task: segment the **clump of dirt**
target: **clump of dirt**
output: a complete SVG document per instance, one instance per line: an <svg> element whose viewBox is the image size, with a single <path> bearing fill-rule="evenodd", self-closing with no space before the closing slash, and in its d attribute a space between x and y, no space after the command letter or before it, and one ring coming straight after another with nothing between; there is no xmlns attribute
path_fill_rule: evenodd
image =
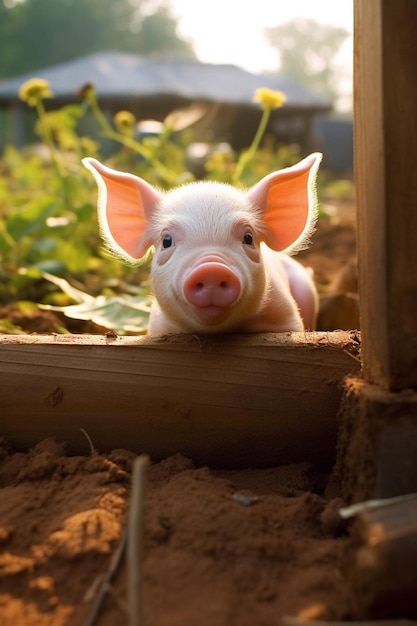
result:
<svg viewBox="0 0 417 626"><path fill-rule="evenodd" d="M47 311L43 311L34 307L30 311L21 309L18 304L10 303L0 307L0 332L3 333L9 332L13 334L22 333L29 333L46 334L59 331L63 326L61 320L53 312Z"/></svg>
<svg viewBox="0 0 417 626"><path fill-rule="evenodd" d="M342 505L335 482L306 463L262 470L212 471L206 467L195 467L189 459L177 455L149 466L145 504L143 587L144 623L148 626L213 626L279 625L284 615L337 620L351 618L354 613L354 598L343 576L343 563L348 537L336 510ZM133 454L119 449L108 455L93 454L89 457L66 457L64 447L51 438L25 453L15 451L5 441L1 447L0 482L0 623L4 626L84 626L88 621L95 598L125 529L130 498L130 476ZM126 623L127 572L124 560L119 567L95 625L104 626Z"/></svg>

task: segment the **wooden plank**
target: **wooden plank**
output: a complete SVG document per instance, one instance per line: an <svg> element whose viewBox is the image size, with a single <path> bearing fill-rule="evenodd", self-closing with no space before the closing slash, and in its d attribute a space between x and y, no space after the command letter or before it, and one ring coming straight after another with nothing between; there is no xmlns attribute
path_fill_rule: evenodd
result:
<svg viewBox="0 0 417 626"><path fill-rule="evenodd" d="M0 336L0 434L24 448L32 446L42 438L53 436L66 442L70 453L87 453L88 445L80 429L87 431L98 450L103 451L124 447L159 459L179 451L199 462L221 467L266 466L281 463L307 461L330 468L334 460L337 434L337 418L344 376L359 371L359 342L356 333L337 332L331 333L202 336L180 335L157 339L128 337L124 338L101 336Z"/></svg>
<svg viewBox="0 0 417 626"><path fill-rule="evenodd" d="M370 617L382 619L396 617L408 617L417 615L417 578L416 573L417 551L417 494L400 499L381 501L379 506L361 511L356 517L347 565L347 577L355 591L359 609L364 618Z"/></svg>
<svg viewBox="0 0 417 626"><path fill-rule="evenodd" d="M354 102L355 124L355 169L358 215L358 246L364 374L367 380L392 390L417 387L417 177L415 168L417 161L417 84L415 73L417 54L417 2L412 0L355 0L354 31Z"/></svg>

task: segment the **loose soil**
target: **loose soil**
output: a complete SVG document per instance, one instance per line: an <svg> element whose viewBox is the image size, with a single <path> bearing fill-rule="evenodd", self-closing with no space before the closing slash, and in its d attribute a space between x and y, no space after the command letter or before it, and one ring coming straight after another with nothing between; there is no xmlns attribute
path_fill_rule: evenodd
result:
<svg viewBox="0 0 417 626"><path fill-rule="evenodd" d="M291 465L262 470L212 471L206 467L196 468L189 459L177 455L149 467L147 484L143 573L143 605L145 626L182 626L189 623L198 626L272 626L280 623L283 615L327 619L346 619L354 614L354 598L343 576L343 566L348 537L336 511L342 504L333 481L308 464ZM90 457L66 457L63 446L51 439L43 441L28 453L18 453L4 445L2 449L0 514L2 551L0 558L0 623L4 626L76 626L88 624L94 601L125 527L130 495L130 473L133 454L119 449L107 456L94 454ZM126 623L127 572L124 560L116 575L96 623L100 626L112 626Z"/></svg>
<svg viewBox="0 0 417 626"><path fill-rule="evenodd" d="M306 463L258 470L221 471L195 465L179 454L149 466L144 511L143 609L145 626L276 626L286 617L333 620L352 620L357 615L354 596L344 575L349 546L349 530L342 522L337 511L343 505L335 478ZM7 626L111 626L128 624L126 604L128 575L124 556L108 586L104 602L94 619L92 615L105 578L124 536L130 502L132 452L115 449L109 456L94 452L88 457L67 456L64 444L49 438L27 452L16 451L7 440L0 443L0 625ZM339 328L355 328L358 317L355 275L355 248L354 217L351 210L333 219L321 222L310 249L299 257L314 269L322 294L337 312L328 314L322 324ZM30 333L30 320L20 319L21 327ZM37 320L37 331L51 332ZM340 325L340 310L345 306L344 321Z"/></svg>

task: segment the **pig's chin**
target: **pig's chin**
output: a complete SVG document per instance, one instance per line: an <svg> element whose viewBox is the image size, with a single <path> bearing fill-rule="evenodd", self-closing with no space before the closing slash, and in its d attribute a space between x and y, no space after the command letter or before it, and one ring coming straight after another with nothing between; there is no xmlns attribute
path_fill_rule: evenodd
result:
<svg viewBox="0 0 417 626"><path fill-rule="evenodd" d="M222 307L214 305L209 305L202 307L196 307L194 310L194 314L197 319L202 325L206 325L210 327L220 325L230 316L230 307Z"/></svg>

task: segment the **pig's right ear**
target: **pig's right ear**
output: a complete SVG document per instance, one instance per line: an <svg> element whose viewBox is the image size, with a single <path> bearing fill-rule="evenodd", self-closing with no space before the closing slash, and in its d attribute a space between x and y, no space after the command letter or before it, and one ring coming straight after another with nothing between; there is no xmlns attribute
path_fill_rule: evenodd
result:
<svg viewBox="0 0 417 626"><path fill-rule="evenodd" d="M119 256L130 262L136 262L144 256L152 244L147 234L147 227L154 211L161 198L161 194L143 180L131 174L119 172L105 166L95 159L91 158L84 158L82 163L93 175L98 186L98 217L101 234L106 245Z"/></svg>
<svg viewBox="0 0 417 626"><path fill-rule="evenodd" d="M313 153L295 165L266 176L248 191L249 198L253 204L262 214L266 228L265 241L270 248L277 251L296 252L304 247L313 231L318 214L317 207L316 180L318 168L322 157L321 153Z"/></svg>

